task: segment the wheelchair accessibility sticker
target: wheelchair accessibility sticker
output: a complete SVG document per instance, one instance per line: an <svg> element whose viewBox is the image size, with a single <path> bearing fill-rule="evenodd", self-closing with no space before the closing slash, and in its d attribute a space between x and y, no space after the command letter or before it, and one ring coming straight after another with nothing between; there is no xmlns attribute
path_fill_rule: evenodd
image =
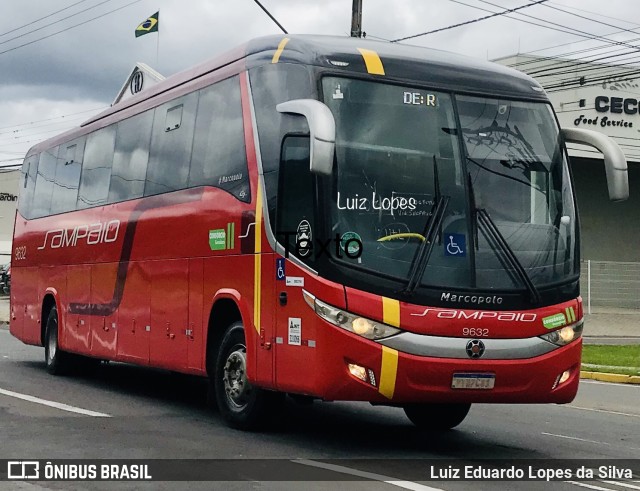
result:
<svg viewBox="0 0 640 491"><path fill-rule="evenodd" d="M276 280L277 280L281 281L285 279L286 274L285 273L285 259L283 258L277 258L276 261Z"/></svg>
<svg viewBox="0 0 640 491"><path fill-rule="evenodd" d="M464 234L450 233L445 233L444 247L445 251L444 250L445 256L449 256L466 257L466 237Z"/></svg>

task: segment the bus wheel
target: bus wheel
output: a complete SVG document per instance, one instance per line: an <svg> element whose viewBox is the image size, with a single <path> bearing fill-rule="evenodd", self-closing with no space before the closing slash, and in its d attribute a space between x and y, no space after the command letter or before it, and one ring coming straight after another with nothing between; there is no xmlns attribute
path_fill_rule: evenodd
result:
<svg viewBox="0 0 640 491"><path fill-rule="evenodd" d="M405 413L412 423L418 427L423 429L434 430L446 430L451 429L459 425L465 418L469 411L471 404L411 404L403 406Z"/></svg>
<svg viewBox="0 0 640 491"><path fill-rule="evenodd" d="M272 414L278 400L282 399L281 394L254 387L247 381L246 370L247 361L244 329L242 323L236 322L230 326L224 335L218 352L214 374L213 386L219 411L227 423L234 428L245 430L257 429L263 426L269 419Z"/></svg>
<svg viewBox="0 0 640 491"><path fill-rule="evenodd" d="M58 317L55 305L51 309L47 318L45 332L45 355L46 369L50 374L59 375L65 373L68 367L69 354L60 349L58 343Z"/></svg>

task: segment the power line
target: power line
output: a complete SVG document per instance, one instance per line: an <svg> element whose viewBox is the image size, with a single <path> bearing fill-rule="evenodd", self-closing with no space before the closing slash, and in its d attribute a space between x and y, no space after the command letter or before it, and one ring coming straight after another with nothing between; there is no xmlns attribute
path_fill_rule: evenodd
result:
<svg viewBox="0 0 640 491"><path fill-rule="evenodd" d="M82 26L95 20L102 18L107 15L123 9L140 2L143 0L135 0L118 8L109 11L99 16L94 17L83 22L76 24L64 29L62 29L51 34L37 39L0 52L0 55L10 52L15 50L38 42L49 38L61 33L68 31L76 27Z"/></svg>
<svg viewBox="0 0 640 491"><path fill-rule="evenodd" d="M583 15L577 14L548 4L543 6L544 7L558 11L580 18L603 25L614 28L619 29L626 32L634 33L632 30L604 22L600 20L594 19Z"/></svg>
<svg viewBox="0 0 640 491"><path fill-rule="evenodd" d="M86 110L74 113L71 113L64 115L54 117L40 120L36 120L25 123L18 123L18 124L1 127L0 126L0 130L10 128L16 128L20 126L25 126L37 123L43 122L52 121L56 119L68 117L86 113L89 112L95 112L102 111L110 106L103 106L103 107Z"/></svg>
<svg viewBox="0 0 640 491"><path fill-rule="evenodd" d="M595 40L601 40L612 45L623 45L636 50L640 50L638 46L628 44L624 42L611 40L602 36L594 35L582 30L564 26L555 22L550 21L526 14L522 13L516 14L519 15L559 27L565 29L569 29L572 31L583 37L588 37ZM477 0L479 1L497 8L502 8L501 6L490 2L487 0ZM513 17L508 17L513 19Z"/></svg>
<svg viewBox="0 0 640 491"><path fill-rule="evenodd" d="M13 29L0 34L0 38L1 37L19 30L23 28L36 23L47 18L51 17L56 14L64 11L88 0L81 0L77 2L64 8L51 13L35 20L23 25Z"/></svg>
<svg viewBox="0 0 640 491"><path fill-rule="evenodd" d="M636 26L640 27L640 24L631 21L610 16L604 14L583 9L567 5L552 2L550 3L557 6L561 6L567 9L586 13L591 14L610 19L628 23Z"/></svg>
<svg viewBox="0 0 640 491"><path fill-rule="evenodd" d="M261 4L259 0L254 0L254 1L270 18L283 32L284 34L288 34L287 30L283 27L267 9Z"/></svg>
<svg viewBox="0 0 640 491"><path fill-rule="evenodd" d="M504 15L548 1L549 0L537 0L537 1L511 9L505 10L503 12L493 13L490 15L449 26L426 32L392 40L391 42L399 42L443 31L478 22L495 17Z"/></svg>
<svg viewBox="0 0 640 491"><path fill-rule="evenodd" d="M111 0L104 0L104 1L80 11L58 20L49 23L42 26L29 31L18 35L4 41L0 41L0 45L8 43L14 40L44 29L51 26L90 10L98 7L104 4L113 1Z"/></svg>
<svg viewBox="0 0 640 491"><path fill-rule="evenodd" d="M14 137L18 137L27 136L31 130L40 130L44 128L53 127L59 127L60 125L64 125L72 123L75 125L78 121L86 118L83 116L75 116L77 117L68 118L64 120L36 125L31 126L27 128L15 129L10 130L0 131L0 139L5 138Z"/></svg>

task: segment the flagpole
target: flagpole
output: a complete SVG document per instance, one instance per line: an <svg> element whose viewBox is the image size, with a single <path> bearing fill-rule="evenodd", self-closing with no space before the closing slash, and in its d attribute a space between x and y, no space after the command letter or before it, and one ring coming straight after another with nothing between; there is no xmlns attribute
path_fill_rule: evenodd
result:
<svg viewBox="0 0 640 491"><path fill-rule="evenodd" d="M158 26L157 34L156 53L156 64L155 69L158 70L159 70L159 43L160 37L159 24ZM159 21L159 11L158 9L158 23Z"/></svg>

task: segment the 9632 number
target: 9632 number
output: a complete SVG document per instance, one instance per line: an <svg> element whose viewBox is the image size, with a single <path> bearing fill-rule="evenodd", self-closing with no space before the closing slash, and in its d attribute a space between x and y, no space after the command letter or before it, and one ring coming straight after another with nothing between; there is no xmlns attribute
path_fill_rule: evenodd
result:
<svg viewBox="0 0 640 491"><path fill-rule="evenodd" d="M463 328L462 331L463 336L474 337L488 337L489 335L489 329L485 328Z"/></svg>

